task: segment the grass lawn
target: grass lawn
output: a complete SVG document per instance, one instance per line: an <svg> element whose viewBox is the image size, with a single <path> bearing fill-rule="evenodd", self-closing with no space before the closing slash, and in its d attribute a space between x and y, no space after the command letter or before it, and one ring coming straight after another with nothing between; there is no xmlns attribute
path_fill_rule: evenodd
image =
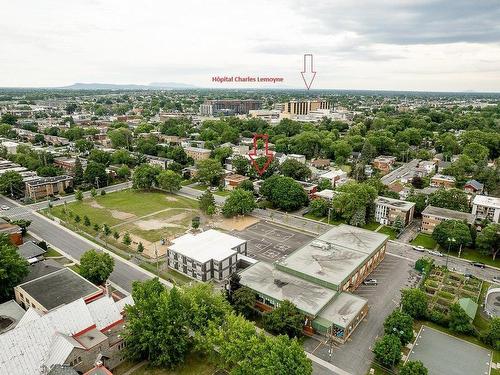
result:
<svg viewBox="0 0 500 375"><path fill-rule="evenodd" d="M477 311L476 314L475 318L473 322L474 326L478 328L479 330L483 330L487 328L489 324L489 320L483 317L480 313L482 304L485 298L486 293L488 289L491 284L489 282L483 281L481 290L478 304L480 305L480 306Z"/></svg>
<svg viewBox="0 0 500 375"><path fill-rule="evenodd" d="M465 248L461 253L460 258L466 259L470 261L476 262L480 262L495 267L500 268L500 258L493 260L492 256L484 255L475 249ZM450 255L458 257L458 252L450 251Z"/></svg>
<svg viewBox="0 0 500 375"><path fill-rule="evenodd" d="M436 247L437 243L432 237L426 234L420 233L419 233L410 243L415 246L421 246L427 249L433 249Z"/></svg>
<svg viewBox="0 0 500 375"><path fill-rule="evenodd" d="M50 247L49 247L47 251L44 255L46 257L59 257L63 255L61 254L54 249Z"/></svg>
<svg viewBox="0 0 500 375"><path fill-rule="evenodd" d="M374 369L374 375L390 375L394 373L384 368L378 364L374 362L372 362L371 367L372 368ZM370 374L369 371L367 375Z"/></svg>
<svg viewBox="0 0 500 375"><path fill-rule="evenodd" d="M160 277L168 281L172 281L179 285L186 284L190 282L196 282L195 280L188 277L172 269L166 270L160 270ZM157 273L156 263L143 262L139 266L156 275ZM159 262L160 269L164 262Z"/></svg>
<svg viewBox="0 0 500 375"><path fill-rule="evenodd" d="M72 269L74 271L79 274L80 274L80 266L76 264L68 267L68 268Z"/></svg>
<svg viewBox="0 0 500 375"><path fill-rule="evenodd" d="M380 223L376 222L371 222L366 224L365 225L361 227L368 230L370 230L375 231L380 225Z"/></svg>
<svg viewBox="0 0 500 375"><path fill-rule="evenodd" d="M207 375L215 373L216 368L203 357L195 353L190 353L186 358L184 363L177 368L172 370L149 367L147 364L141 367L132 373L132 375ZM113 370L113 375L122 375L133 367L136 364L126 361Z"/></svg>
<svg viewBox="0 0 500 375"><path fill-rule="evenodd" d="M391 239L395 239L396 237L396 232L393 228L386 226L382 226L378 231L378 233L380 233L388 235L390 238Z"/></svg>
<svg viewBox="0 0 500 375"><path fill-rule="evenodd" d="M207 185L199 184L195 184L191 186L188 186L195 189L197 190L204 191L205 191L209 188ZM212 192L215 195L222 196L226 196L230 195L231 191L225 190L219 190Z"/></svg>
<svg viewBox="0 0 500 375"><path fill-rule="evenodd" d="M333 225L345 224L346 223L345 220L341 219L330 218L329 222L327 217L323 217L319 218L310 213L306 213L308 214L304 214L303 217L313 220Z"/></svg>

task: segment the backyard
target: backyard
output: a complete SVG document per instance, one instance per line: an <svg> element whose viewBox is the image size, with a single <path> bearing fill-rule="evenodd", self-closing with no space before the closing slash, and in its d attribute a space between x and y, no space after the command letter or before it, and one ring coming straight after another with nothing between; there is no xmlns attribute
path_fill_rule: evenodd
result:
<svg viewBox="0 0 500 375"><path fill-rule="evenodd" d="M165 253L167 241L187 231L191 226L192 217L203 216L198 209L197 201L180 196L154 191L147 192L131 190L123 190L123 191L111 193L51 208L50 214L64 221L70 228L84 231L92 236L96 236L95 223L99 226L101 239L118 248L130 252L135 252L140 242L144 248L144 255L155 257L155 249L160 255ZM102 232L103 224L108 224L111 230L111 234L105 238ZM127 232L130 237L130 245L123 243ZM85 223L84 217L88 217L89 221ZM114 238L118 234L118 239Z"/></svg>
<svg viewBox="0 0 500 375"><path fill-rule="evenodd" d="M425 234L419 233L410 243L415 246L421 246L427 249L433 250L437 245L437 242L430 236Z"/></svg>

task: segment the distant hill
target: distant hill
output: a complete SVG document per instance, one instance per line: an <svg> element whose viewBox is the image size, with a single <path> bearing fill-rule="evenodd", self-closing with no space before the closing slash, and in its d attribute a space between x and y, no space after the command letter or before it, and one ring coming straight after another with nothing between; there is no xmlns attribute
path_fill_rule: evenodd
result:
<svg viewBox="0 0 500 375"><path fill-rule="evenodd" d="M191 85L182 83L170 82L163 83L159 82L155 82L148 85L126 84L117 84L95 83L77 83L67 86L60 87L61 89L76 90L147 90L170 89L183 89L196 88L196 86Z"/></svg>

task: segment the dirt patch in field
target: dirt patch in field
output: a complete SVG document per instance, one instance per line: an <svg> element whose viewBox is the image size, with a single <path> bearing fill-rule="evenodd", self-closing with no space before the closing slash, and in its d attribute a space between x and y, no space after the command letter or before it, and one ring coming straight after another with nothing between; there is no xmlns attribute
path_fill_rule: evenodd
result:
<svg viewBox="0 0 500 375"><path fill-rule="evenodd" d="M136 215L130 213L117 210L110 210L110 212L113 218L119 219L122 220L126 220L135 217Z"/></svg>
<svg viewBox="0 0 500 375"><path fill-rule="evenodd" d="M221 220L214 223L216 227L223 229L228 231L235 230L241 231L254 224L258 223L260 220L254 217L250 216L240 216L242 217L225 218Z"/></svg>
<svg viewBox="0 0 500 375"><path fill-rule="evenodd" d="M97 202L94 200L90 202L89 205L94 208L100 209L104 209L105 207L101 205Z"/></svg>
<svg viewBox="0 0 500 375"><path fill-rule="evenodd" d="M186 227L178 224L176 224L170 223L165 220L151 219L147 220L139 220L134 222L134 225L138 227L139 229L144 230L157 230L163 228L184 228Z"/></svg>
<svg viewBox="0 0 500 375"><path fill-rule="evenodd" d="M167 196L164 198L168 201L172 202L176 202L179 200L176 198L171 196Z"/></svg>

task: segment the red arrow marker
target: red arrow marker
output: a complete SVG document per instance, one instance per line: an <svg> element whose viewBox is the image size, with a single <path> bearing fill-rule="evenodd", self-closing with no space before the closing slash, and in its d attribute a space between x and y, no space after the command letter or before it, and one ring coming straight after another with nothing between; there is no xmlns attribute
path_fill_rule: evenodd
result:
<svg viewBox="0 0 500 375"><path fill-rule="evenodd" d="M316 73L313 69L313 55L311 54L304 54L303 70L301 73L303 79L306 87L308 91L310 89L315 77Z"/></svg>
<svg viewBox="0 0 500 375"><path fill-rule="evenodd" d="M253 138L253 149L248 154L253 166L257 172L261 176L266 171L270 164L273 158L273 154L269 153L268 146L268 134L255 134ZM257 156L257 142L261 137L264 141L265 147L265 153L266 161L265 163L261 168L258 164L256 159L261 156Z"/></svg>

